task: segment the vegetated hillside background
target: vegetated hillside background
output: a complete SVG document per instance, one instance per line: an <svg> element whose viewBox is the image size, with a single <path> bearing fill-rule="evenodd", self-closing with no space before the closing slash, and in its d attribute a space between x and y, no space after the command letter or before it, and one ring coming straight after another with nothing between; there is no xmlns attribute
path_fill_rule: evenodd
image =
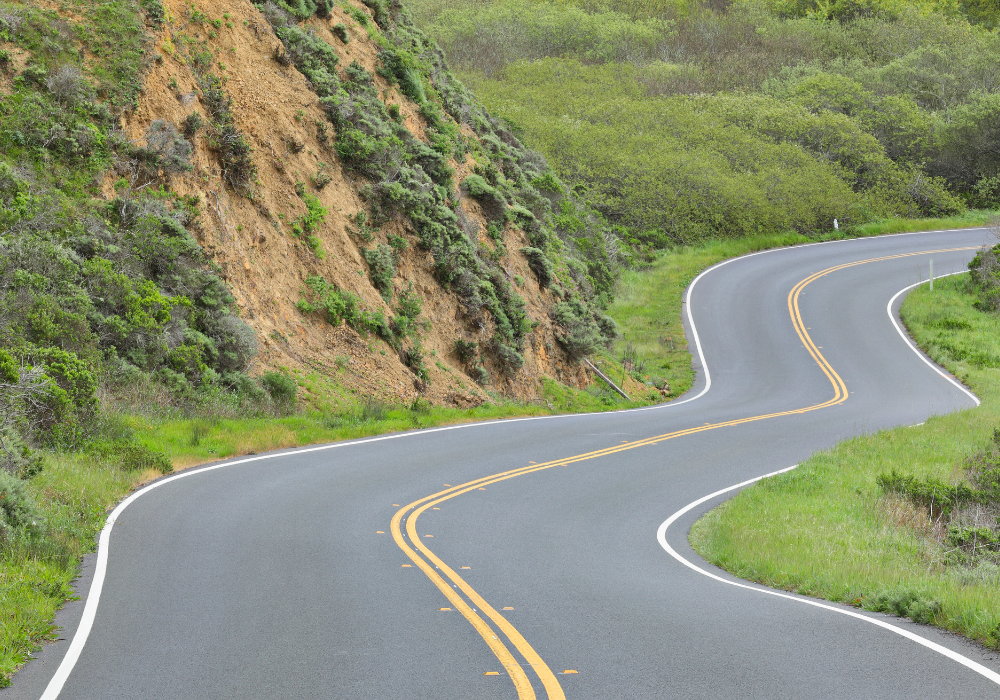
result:
<svg viewBox="0 0 1000 700"><path fill-rule="evenodd" d="M66 3L0 2L0 353L5 421L0 436L7 470L24 473L29 446L81 448L98 439L101 410L168 410L247 415L287 412L297 390L287 368L324 372L361 394L409 404L416 397L465 407L483 402L487 390L527 399L537 395L543 375L579 386L588 381L578 361L615 335L614 323L600 311L610 300L617 245L600 219L452 76L435 44L424 37L399 3L229 0L198 4L177 0L105 3L78 0Z"/></svg>
<svg viewBox="0 0 1000 700"><path fill-rule="evenodd" d="M494 112L502 116L598 209L628 244L623 253L641 258L657 248L721 237L738 237L791 229L808 235L832 229L834 218L847 227L884 218L953 215L967 208L996 208L1000 199L1000 40L995 29L1000 8L985 0L829 0L564 0L411 0L416 21L442 46L459 75Z"/></svg>

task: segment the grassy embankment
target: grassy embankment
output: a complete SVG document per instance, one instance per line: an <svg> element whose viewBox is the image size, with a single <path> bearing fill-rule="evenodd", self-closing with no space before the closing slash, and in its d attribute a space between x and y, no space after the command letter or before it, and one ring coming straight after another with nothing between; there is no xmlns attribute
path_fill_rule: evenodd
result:
<svg viewBox="0 0 1000 700"><path fill-rule="evenodd" d="M982 407L930 418L924 425L886 430L848 440L825 452L818 453L790 473L761 481L697 521L689 537L696 550L710 561L739 576L779 588L881 611L905 615L967 636L995 648L1000 644L1000 571L991 554L971 558L949 541L940 509L933 512L878 485L877 478L895 471L930 484L935 478L947 485L968 481L967 459L985 447L1000 422L1000 317L977 309L966 275L938 280L932 293L925 285L913 291L904 302L901 315L919 345L969 386L982 399Z"/></svg>
<svg viewBox="0 0 1000 700"><path fill-rule="evenodd" d="M236 456L440 425L561 412L610 410L643 404L625 401L599 386L581 392L552 382L545 393L552 406L506 401L499 397L492 403L469 409L434 407L422 401L408 407L383 405L340 392L331 379L315 375L300 375L296 378L306 398L299 413L283 417L158 417L154 415L118 415L109 419L135 442L166 455L176 469ZM104 456L84 453L45 451L46 468L24 484L46 526L33 536L4 542L0 565L0 609L6 612L0 628L0 679L8 679L38 644L56 635L51 622L56 612L72 594L71 586L80 558L94 549L95 539L110 509L138 486L162 475L157 469L125 470Z"/></svg>
<svg viewBox="0 0 1000 700"><path fill-rule="evenodd" d="M116 418L138 443L165 454L177 469L240 455L452 423L562 412L609 410L634 406L597 385L585 393L547 382L545 396L554 407L501 401L466 410L421 405L393 407L367 402L342 391L331 378L314 375L296 375L304 399L301 413L276 418L147 416L124 413ZM56 633L50 622L69 594L79 558L91 550L109 509L139 485L159 476L158 470L123 471L100 457L48 451L46 469L25 484L46 523L45 535L34 540L8 544L0 561L0 607L14 615L0 629L0 678L9 677L26 659L30 650ZM755 251L814 240L792 234L717 242L697 247L684 247L662 255L648 270L625 272L611 312L623 330L622 340L599 360L614 378L626 371L621 359L630 343L636 353L629 368L638 382L662 377L675 397L690 388L693 377L680 319L682 292L700 271L722 260ZM986 212L973 212L961 218L906 222L908 230L980 225L990 218ZM891 221L861 233L869 235L898 230L900 223Z"/></svg>
<svg viewBox="0 0 1000 700"><path fill-rule="evenodd" d="M726 259L766 249L825 240L882 235L908 231L922 231L980 226L987 224L997 215L993 211L971 210L960 216L940 219L891 219L874 222L822 237L808 237L795 233L788 233L711 242L703 245L679 247L661 255L647 269L623 271L615 298L608 311L621 327L621 335L610 354L620 363L634 350L633 377L638 381L666 382L670 387L672 396L678 396L690 388L694 378L680 316L681 301L685 289L702 270Z"/></svg>

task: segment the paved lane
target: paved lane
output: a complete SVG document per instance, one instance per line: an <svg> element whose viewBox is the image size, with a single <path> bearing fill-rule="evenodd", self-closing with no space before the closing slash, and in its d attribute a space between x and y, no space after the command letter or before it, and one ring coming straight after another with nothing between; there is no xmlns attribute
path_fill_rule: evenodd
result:
<svg viewBox="0 0 1000 700"><path fill-rule="evenodd" d="M694 401L629 412L502 422L420 432L312 451L299 450L185 476L145 493L123 512L111 535L106 581L92 631L60 697L76 700L119 698L518 698L518 692L502 663L471 624L393 540L390 521L401 506L489 475L622 445L628 449L491 483L432 506L418 517L417 538L512 625L538 655L567 698L831 698L994 697L1000 688L954 661L865 622L709 580L669 557L656 540L657 528L670 514L708 493L792 464L849 436L972 406L970 398L936 374L900 338L885 311L890 297L925 274L929 256L939 274L961 269L989 236L985 229L875 238L785 249L734 260L705 273L690 296L691 309L711 378L711 388ZM945 250L846 267L809 283L797 300L807 333L850 392L842 402L825 408L713 429L632 447L651 437L742 418L803 408L829 401L835 390L789 319L789 291L812 273L859 260ZM60 641L22 672L0 699L39 698L69 644ZM1000 667L982 649L934 629L898 623L992 668ZM552 697L509 636L490 623L498 642L511 652L531 685L519 697ZM711 502L683 517L668 533L671 547L707 568L686 543L686 531ZM480 607L463 594L458 598L488 620ZM706 388L702 371L690 397Z"/></svg>

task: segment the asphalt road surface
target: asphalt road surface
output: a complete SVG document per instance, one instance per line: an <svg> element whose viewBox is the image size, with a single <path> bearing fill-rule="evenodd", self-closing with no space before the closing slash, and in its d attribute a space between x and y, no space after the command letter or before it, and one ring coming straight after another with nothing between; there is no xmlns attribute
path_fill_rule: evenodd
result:
<svg viewBox="0 0 1000 700"><path fill-rule="evenodd" d="M625 412L506 421L439 429L244 459L162 480L121 509L102 549L107 564L89 557L80 586L82 598L59 615L65 639L48 646L16 678L0 699L57 698L57 668L65 679L59 699L84 700L387 698L455 700L506 698L980 698L1000 696L1000 684L938 651L863 620L707 577L667 554L656 533L670 515L707 494L796 463L844 438L971 407L974 399L930 368L896 331L885 307L897 291L926 277L930 257L938 274L962 270L990 233L980 229L883 237L798 247L744 257L713 268L698 280L688 299L703 357L687 331L700 373L694 390L670 405ZM993 654L956 636L882 615L864 614L920 636L996 672L1000 667ZM735 580L697 557L687 544L687 531L720 497L695 506L669 527L664 540L678 555L727 581ZM76 635L84 606L94 615L86 642ZM96 571L104 586L98 599L90 587ZM75 634L75 664L62 663Z"/></svg>

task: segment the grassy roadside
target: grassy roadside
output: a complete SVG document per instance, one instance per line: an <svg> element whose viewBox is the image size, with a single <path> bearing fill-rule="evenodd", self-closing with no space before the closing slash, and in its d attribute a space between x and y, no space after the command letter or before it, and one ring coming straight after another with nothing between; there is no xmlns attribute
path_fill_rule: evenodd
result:
<svg viewBox="0 0 1000 700"><path fill-rule="evenodd" d="M623 272L608 314L619 324L621 335L607 356L621 366L624 360L636 381L669 386L671 396L679 396L691 387L694 377L680 315L681 303L685 289L701 271L724 260L763 250L811 242L883 235L902 232L976 227L989 224L998 214L988 210L971 210L960 216L936 219L890 219L831 233L824 237L808 237L793 232L712 242L696 247L682 247L664 253L648 268Z"/></svg>
<svg viewBox="0 0 1000 700"><path fill-rule="evenodd" d="M993 556L970 558L946 541L939 511L928 510L879 486L877 478L893 472L952 486L967 479L963 466L968 458L989 445L994 429L1000 426L1000 316L977 310L965 275L937 281L933 293L925 286L913 291L904 302L901 315L919 345L973 389L982 401L981 407L928 419L924 425L884 431L848 440L809 459L793 472L761 481L697 521L689 537L694 547L705 558L739 576L775 587L904 616L957 632L996 649L1000 644L1000 570Z"/></svg>
<svg viewBox="0 0 1000 700"><path fill-rule="evenodd" d="M331 379L313 374L295 377L308 399L299 414L273 418L145 416L125 413L117 418L141 445L164 453L177 469L245 454L462 422L556 413L610 410L648 404L653 398L636 393L640 386L659 380L670 386L670 396L678 396L691 387L693 375L680 318L682 292L700 271L722 260L760 250L814 241L795 233L712 243L695 248L681 248L662 255L649 269L624 273L616 299L609 312L622 328L622 339L597 359L613 378L631 374L629 392L641 400L627 403L596 383L589 391L577 391L548 380L543 384L544 403L527 404L502 401L469 409L422 406L382 406L345 393ZM0 542L0 610L12 612L0 624L0 688L28 657L30 651L56 634L51 622L57 609L68 599L80 557L94 549L95 538L109 510L133 490L161 473L153 469L124 470L101 456L48 452L46 469L25 484L38 506L45 530L23 540ZM910 230L982 225L993 215L988 212L974 212L962 218L908 222ZM863 231L867 236L896 230L899 224L887 221L881 228Z"/></svg>
<svg viewBox="0 0 1000 700"><path fill-rule="evenodd" d="M420 400L408 406L393 406L351 395L330 378L315 374L298 374L296 380L303 398L298 413L281 417L242 417L143 415L125 412L105 417L134 442L166 456L176 470L236 456L422 428L495 419L610 410L646 405L644 401L628 402L597 384L583 392L546 380L541 403L522 403L495 397L493 402L467 409L432 406ZM110 510L133 490L162 474L159 469L144 467L124 469L114 455L42 451L46 464L44 470L23 484L37 508L37 519L41 527L18 538L0 539L0 648L0 688L6 685L34 648L55 637L57 631L51 624L56 612L72 595L71 583L77 572L80 558L95 548L95 539Z"/></svg>

